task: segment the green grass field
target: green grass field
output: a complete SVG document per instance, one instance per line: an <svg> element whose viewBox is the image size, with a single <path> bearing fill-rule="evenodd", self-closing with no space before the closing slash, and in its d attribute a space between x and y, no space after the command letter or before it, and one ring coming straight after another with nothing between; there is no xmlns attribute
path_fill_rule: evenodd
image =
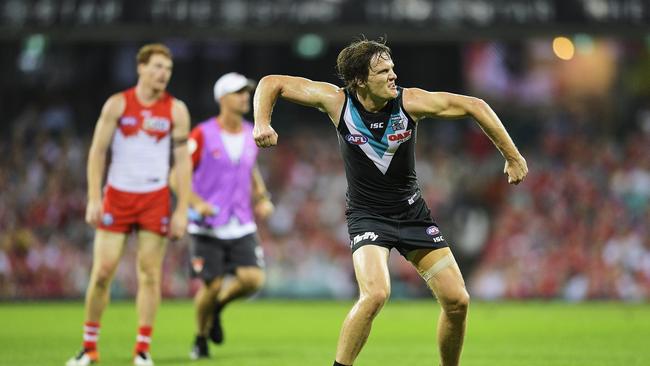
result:
<svg viewBox="0 0 650 366"><path fill-rule="evenodd" d="M536 302L532 303L473 303L470 311L469 326L461 364L466 366L575 365L595 366L604 365L631 366L650 366L650 306L613 303L574 304ZM234 304L224 312L225 345L211 347L212 359L198 362L189 361L187 356L193 333L193 314L190 301L166 301L162 305L154 333L152 354L157 365L166 365L277 366L331 366L340 324L350 306L351 302L279 301L258 300ZM0 365L19 365L60 366L80 348L83 308L81 303L0 303ZM373 331L355 366L438 365L435 338L435 325L439 310L433 301L390 301L375 322ZM100 347L102 365L130 365L136 325L134 304L130 302L115 302L109 306L102 323Z"/></svg>

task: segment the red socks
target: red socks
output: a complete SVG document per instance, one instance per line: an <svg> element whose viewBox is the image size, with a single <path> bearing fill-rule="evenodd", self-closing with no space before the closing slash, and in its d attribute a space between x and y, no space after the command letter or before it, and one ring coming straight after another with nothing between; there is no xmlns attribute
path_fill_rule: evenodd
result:
<svg viewBox="0 0 650 366"><path fill-rule="evenodd" d="M140 326L138 330L138 334L136 340L136 344L135 351L136 353L145 352L149 352L149 347L151 342L152 326Z"/></svg>
<svg viewBox="0 0 650 366"><path fill-rule="evenodd" d="M83 343L83 347L85 350L92 351L97 350L97 343L99 338L100 324L99 322L84 322ZM152 326L139 326L138 333L136 340L135 353L143 352L149 352L150 342L151 344Z"/></svg>
<svg viewBox="0 0 650 366"><path fill-rule="evenodd" d="M83 348L86 350L97 350L97 344L99 336L100 324L99 322L91 322L89 321L84 323L83 344Z"/></svg>

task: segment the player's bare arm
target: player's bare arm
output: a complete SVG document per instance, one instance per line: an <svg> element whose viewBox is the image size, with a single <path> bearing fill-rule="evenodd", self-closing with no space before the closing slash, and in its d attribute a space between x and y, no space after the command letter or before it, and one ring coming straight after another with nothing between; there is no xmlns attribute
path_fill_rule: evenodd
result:
<svg viewBox="0 0 650 366"><path fill-rule="evenodd" d="M177 198L177 202L175 210L172 216L170 228L170 236L174 239L182 237L185 231L187 224L187 212L189 204L191 189L191 185L192 165L187 143L188 139L190 123L190 116L186 106L181 100L175 100L172 109L172 117L174 122L172 134L172 141L174 157L174 176Z"/></svg>
<svg viewBox="0 0 650 366"><path fill-rule="evenodd" d="M210 216L216 214L214 207L203 200L200 196L196 194L192 188L190 182L190 189L189 206L197 212L202 216ZM178 186L177 182L178 182L176 166L173 166L170 171L169 180L169 185L174 194L177 194ZM196 142L190 137L188 141L188 152L191 156L198 147ZM196 168L190 158L191 168L192 172Z"/></svg>
<svg viewBox="0 0 650 366"><path fill-rule="evenodd" d="M211 216L215 214L215 208L211 205L206 202L190 188L189 206L202 216ZM177 194L178 185L177 183L178 181L176 168L177 167L173 166L170 172L169 181L169 185L173 193Z"/></svg>
<svg viewBox="0 0 650 366"><path fill-rule="evenodd" d="M261 147L269 147L277 144L277 134L270 125L273 107L279 97L291 102L315 108L327 113L334 124L338 125L338 118L344 103L345 97L344 91L337 86L329 83L313 81L305 78L281 75L270 75L261 79L256 89L254 97L254 111L255 127L253 132L257 145Z"/></svg>
<svg viewBox="0 0 650 366"><path fill-rule="evenodd" d="M252 199L254 206L255 215L260 219L266 219L274 212L274 206L271 200L271 197L267 189L262 176L257 165L254 166L252 173Z"/></svg>
<svg viewBox="0 0 650 366"><path fill-rule="evenodd" d="M102 211L102 180L106 166L106 156L114 133L118 125L118 120L124 111L126 103L122 94L118 93L111 96L105 103L96 124L88 157L87 168L88 202L86 212L86 221L93 226L97 226L100 223Z"/></svg>
<svg viewBox="0 0 650 366"><path fill-rule="evenodd" d="M416 88L404 89L404 106L411 116L417 120L428 117L441 118L460 118L470 116L476 120L481 128L501 153L506 160L504 172L508 177L508 183L517 184L523 180L528 172L526 160L521 155L498 117L488 104L478 98L444 92L429 92Z"/></svg>

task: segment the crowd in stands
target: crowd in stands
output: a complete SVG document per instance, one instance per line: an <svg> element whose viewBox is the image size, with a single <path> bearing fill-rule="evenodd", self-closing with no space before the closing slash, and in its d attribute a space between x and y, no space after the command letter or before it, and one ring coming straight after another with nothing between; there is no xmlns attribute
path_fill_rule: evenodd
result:
<svg viewBox="0 0 650 366"><path fill-rule="evenodd" d="M574 301L589 299L641 300L650 298L650 137L650 123L640 114L638 128L621 136L588 133L582 128L568 127L546 119L533 136L514 134L531 169L527 180L518 186L508 186L502 172L503 160L479 129L466 122L422 122L418 132L417 170L422 193L458 258L473 298L492 299L562 298ZM85 162L91 135L80 135L67 120L74 118L64 105L45 108L27 107L2 137L0 148L0 300L46 298L82 298L92 263L93 229L84 223L85 197ZM351 298L356 292L344 214L346 183L335 130L322 120L313 131L300 130L280 135L280 146L260 153L260 166L277 209L269 221L259 225L265 254L268 281L262 296ZM163 294L167 297L188 297L196 287L189 278L187 240L170 243L164 266ZM394 251L391 257L393 296L426 296L428 291L415 271ZM134 243L129 243L114 282L113 297L129 297L135 293Z"/></svg>

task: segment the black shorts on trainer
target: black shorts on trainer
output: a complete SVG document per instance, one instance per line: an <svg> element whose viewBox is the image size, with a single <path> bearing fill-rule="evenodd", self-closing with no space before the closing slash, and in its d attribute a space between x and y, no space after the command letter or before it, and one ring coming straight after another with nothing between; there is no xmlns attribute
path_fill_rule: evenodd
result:
<svg viewBox="0 0 650 366"><path fill-rule="evenodd" d="M448 246L438 226L431 217L431 213L423 199L419 198L403 212L395 214L383 215L358 209L348 209L346 212L351 248L353 252L364 245L378 245L389 249L396 248L405 258L410 251L418 249L438 249Z"/></svg>
<svg viewBox="0 0 650 366"><path fill-rule="evenodd" d="M191 267L191 273L193 277L199 277L206 282L211 282L214 278L221 277L227 274L234 274L236 268L253 266L263 268L264 264L263 252L261 247L258 242L257 235L253 233L237 239L232 239L226 240L204 235L190 235L191 239L190 253Z"/></svg>

